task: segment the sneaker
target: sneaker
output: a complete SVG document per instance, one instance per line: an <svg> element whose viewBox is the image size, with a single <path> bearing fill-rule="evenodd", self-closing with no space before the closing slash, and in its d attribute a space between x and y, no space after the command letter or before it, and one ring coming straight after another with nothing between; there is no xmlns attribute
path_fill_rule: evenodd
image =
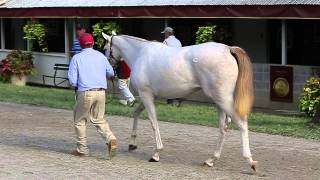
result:
<svg viewBox="0 0 320 180"><path fill-rule="evenodd" d="M127 103L127 104L129 107L133 107L136 101L135 100L134 98L133 100L129 100Z"/></svg>
<svg viewBox="0 0 320 180"><path fill-rule="evenodd" d="M119 103L126 106L127 105L127 101L125 100L119 100Z"/></svg>
<svg viewBox="0 0 320 180"><path fill-rule="evenodd" d="M117 150L117 140L115 139L113 139L109 141L108 146L109 159L113 158L116 154Z"/></svg>
<svg viewBox="0 0 320 180"><path fill-rule="evenodd" d="M71 152L72 155L80 157L85 157L90 155L78 152L78 150L75 150Z"/></svg>

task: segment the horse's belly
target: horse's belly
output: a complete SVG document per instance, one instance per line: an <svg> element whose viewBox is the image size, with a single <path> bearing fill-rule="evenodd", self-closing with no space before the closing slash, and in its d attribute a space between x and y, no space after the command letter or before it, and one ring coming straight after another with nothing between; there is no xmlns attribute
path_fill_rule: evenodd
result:
<svg viewBox="0 0 320 180"><path fill-rule="evenodd" d="M152 88L153 92L156 97L167 98L181 98L187 96L196 91L199 89L199 86L194 84L180 84L176 82L176 83L167 84L167 83L163 86L160 84Z"/></svg>

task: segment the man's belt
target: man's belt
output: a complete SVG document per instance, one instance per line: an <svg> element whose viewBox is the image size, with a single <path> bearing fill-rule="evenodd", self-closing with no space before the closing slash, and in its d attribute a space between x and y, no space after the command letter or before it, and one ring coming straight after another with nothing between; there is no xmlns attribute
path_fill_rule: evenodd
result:
<svg viewBox="0 0 320 180"><path fill-rule="evenodd" d="M105 91L105 89L103 88L94 88L90 89L85 91Z"/></svg>

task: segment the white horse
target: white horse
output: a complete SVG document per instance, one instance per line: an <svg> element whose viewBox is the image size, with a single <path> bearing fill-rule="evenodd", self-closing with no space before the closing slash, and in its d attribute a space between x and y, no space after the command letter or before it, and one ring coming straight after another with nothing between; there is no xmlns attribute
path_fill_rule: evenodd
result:
<svg viewBox="0 0 320 180"><path fill-rule="evenodd" d="M154 42L139 38L125 35L110 36L102 33L107 42L105 48L110 52L110 59L119 60L122 56L132 70L131 81L133 86L138 92L142 102L134 112L134 117L133 128L130 141L129 150L135 150L137 146L136 142L138 117L144 109L146 109L153 129L156 143L156 151L149 161L158 162L160 157L160 152L163 148L156 113L154 98L164 98L168 99L181 98L201 89L205 95L212 99L218 107L219 111L220 133L219 140L215 151L213 157L206 160L204 164L210 166L214 166L214 161L219 159L221 154L226 132L226 120L227 116L231 117L233 121L237 124L240 130L243 149L243 156L247 159L253 170L257 171L257 161L253 161L249 146L248 129L247 117L251 110L253 99L253 92L252 67L250 59L244 50L238 47L230 47L226 45L213 42L179 48L171 47L158 42Z"/></svg>

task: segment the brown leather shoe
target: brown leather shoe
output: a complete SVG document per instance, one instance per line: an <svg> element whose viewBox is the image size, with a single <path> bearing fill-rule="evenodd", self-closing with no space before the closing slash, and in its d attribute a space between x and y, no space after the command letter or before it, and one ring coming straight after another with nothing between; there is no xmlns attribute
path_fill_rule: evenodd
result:
<svg viewBox="0 0 320 180"><path fill-rule="evenodd" d="M117 150L117 140L115 139L113 139L109 141L108 146L109 159L113 158L116 154Z"/></svg>
<svg viewBox="0 0 320 180"><path fill-rule="evenodd" d="M71 152L72 155L80 157L85 157L89 155L87 154L81 153L76 150L75 150Z"/></svg>

